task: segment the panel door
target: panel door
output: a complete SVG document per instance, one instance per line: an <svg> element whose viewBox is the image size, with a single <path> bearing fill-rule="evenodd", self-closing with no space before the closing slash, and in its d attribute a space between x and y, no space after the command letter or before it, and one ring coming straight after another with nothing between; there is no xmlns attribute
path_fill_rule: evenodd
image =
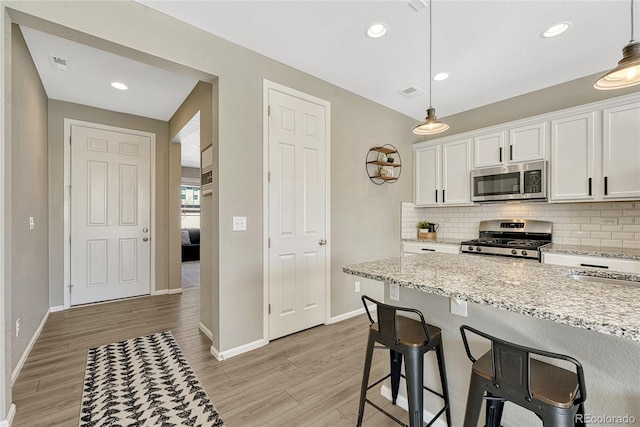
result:
<svg viewBox="0 0 640 427"><path fill-rule="evenodd" d="M505 162L504 148L505 142L505 132L497 132L474 137L474 168L478 168L503 165Z"/></svg>
<svg viewBox="0 0 640 427"><path fill-rule="evenodd" d="M603 119L603 176L606 180L606 189L603 190L605 199L629 198L640 199L640 103L636 103L617 107L604 110Z"/></svg>
<svg viewBox="0 0 640 427"><path fill-rule="evenodd" d="M326 260L326 168L325 154L327 137L325 130L326 111L325 107L270 88L269 93L270 114L269 119L269 169L270 173L269 192L269 234L270 238L269 269L270 339L275 339L325 322Z"/></svg>
<svg viewBox="0 0 640 427"><path fill-rule="evenodd" d="M471 161L471 143L469 139L446 143L442 145L442 173L443 187L442 200L444 205L458 205L471 204L471 185L470 181Z"/></svg>
<svg viewBox="0 0 640 427"><path fill-rule="evenodd" d="M546 157L546 122L537 124L510 129L508 160L512 163L539 160L544 160Z"/></svg>
<svg viewBox="0 0 640 427"><path fill-rule="evenodd" d="M441 187L441 149L439 145L416 149L414 151L414 201L417 206L427 206L436 205L442 202Z"/></svg>
<svg viewBox="0 0 640 427"><path fill-rule="evenodd" d="M594 113L587 113L551 121L551 191L550 200L555 201L584 200L594 199L596 190L595 174Z"/></svg>
<svg viewBox="0 0 640 427"><path fill-rule="evenodd" d="M141 295L150 293L150 196L151 189L150 174L151 142L149 137L82 126L72 125L71 131L71 304L74 305Z"/></svg>

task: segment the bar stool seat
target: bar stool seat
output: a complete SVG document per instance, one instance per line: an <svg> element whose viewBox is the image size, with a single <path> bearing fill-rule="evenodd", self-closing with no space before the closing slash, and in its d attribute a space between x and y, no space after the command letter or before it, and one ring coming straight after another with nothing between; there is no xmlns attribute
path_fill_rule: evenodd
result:
<svg viewBox="0 0 640 427"><path fill-rule="evenodd" d="M405 424L366 397L367 391L391 377L392 402L395 406L399 389L400 378L405 378L407 383L407 394L410 427L423 427L423 390L426 390L443 399L445 406L429 421L428 426L432 425L442 414L446 415L447 425L451 427L450 407L441 336L441 329L426 323L420 310L386 305L363 295L362 300L370 322L369 334L362 382L357 426L362 426L365 404L368 403L399 424L405 426ZM423 385L424 354L434 350L437 359L442 389L442 394ZM369 377L374 349L385 349L389 351L390 359L390 373L369 386ZM367 306L367 300L376 305L378 321L374 321ZM395 314L399 311L412 313L419 317L420 321ZM404 356L405 375L400 374ZM374 346L378 342L383 346Z"/></svg>
<svg viewBox="0 0 640 427"><path fill-rule="evenodd" d="M586 398L583 369L580 363L572 357L530 348L510 343L491 336L463 324L460 329L467 354L473 364L464 423L464 427L476 427L479 419L482 403L486 399L486 427L499 427L505 401L512 402L535 413L543 422L543 427L559 427L584 426L584 402ZM470 351L465 330L490 340L492 348L477 360ZM547 358L563 360L576 366L575 372L532 358L530 354L539 355Z"/></svg>

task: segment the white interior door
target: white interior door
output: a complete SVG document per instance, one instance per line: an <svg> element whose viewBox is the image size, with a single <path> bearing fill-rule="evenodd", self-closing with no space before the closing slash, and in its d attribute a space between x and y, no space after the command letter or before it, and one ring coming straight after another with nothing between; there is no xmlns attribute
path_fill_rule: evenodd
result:
<svg viewBox="0 0 640 427"><path fill-rule="evenodd" d="M326 107L273 89L268 90L268 100L270 111L268 127L270 180L269 185L269 267L270 339L281 337L325 322L326 288L326 168Z"/></svg>
<svg viewBox="0 0 640 427"><path fill-rule="evenodd" d="M150 174L151 142L150 137L76 125L71 125L71 301L72 305L150 294L150 239L151 185Z"/></svg>

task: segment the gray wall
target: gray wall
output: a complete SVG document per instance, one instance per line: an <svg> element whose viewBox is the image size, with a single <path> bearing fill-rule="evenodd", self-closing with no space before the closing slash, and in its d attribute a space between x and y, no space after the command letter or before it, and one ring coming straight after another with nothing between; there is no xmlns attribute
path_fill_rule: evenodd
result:
<svg viewBox="0 0 640 427"><path fill-rule="evenodd" d="M12 226L11 262L12 288L11 310L12 348L11 368L14 369L47 312L49 307L48 286L48 192L47 137L47 97L20 30L17 25L12 25L12 111L13 115L12 126L13 139L11 156L12 166L11 184L12 188L11 206ZM15 336L16 319L20 319L20 337ZM35 230L29 231L29 216L35 219Z"/></svg>
<svg viewBox="0 0 640 427"><path fill-rule="evenodd" d="M181 167L181 177L185 178L196 179L200 180L200 170L199 168L189 167L183 167L185 166Z"/></svg>
<svg viewBox="0 0 640 427"><path fill-rule="evenodd" d="M167 171L169 159L168 124L161 121L55 100L49 100L48 118L49 160L48 194L49 200L49 249L48 254L50 267L49 280L49 302L52 307L63 305L64 264L63 257L64 236L63 232L64 210L63 200L64 182L64 122L65 118L143 131L156 134L156 290L168 289L169 254L167 249L168 235L168 180Z"/></svg>
<svg viewBox="0 0 640 427"><path fill-rule="evenodd" d="M218 249L217 226L217 211L213 212L212 207L213 199L218 197L216 190L212 196L201 197L201 260L200 265L201 283L207 284L200 287L200 322L213 333L214 344L218 349L219 339L220 321L218 317L219 288L217 279L219 274L218 263ZM186 125L196 113L200 110L200 144L201 150L209 146L214 139L214 125L213 116L217 114L217 108L214 104L214 85L200 81L169 121L169 129L170 141ZM182 167L182 176L199 178L200 174L199 169ZM180 165L179 144L175 144L178 148L176 162ZM177 236L175 244L180 251L180 240ZM179 222L176 231L176 237L179 229ZM181 207L177 206L178 214ZM192 174L186 176L184 172Z"/></svg>

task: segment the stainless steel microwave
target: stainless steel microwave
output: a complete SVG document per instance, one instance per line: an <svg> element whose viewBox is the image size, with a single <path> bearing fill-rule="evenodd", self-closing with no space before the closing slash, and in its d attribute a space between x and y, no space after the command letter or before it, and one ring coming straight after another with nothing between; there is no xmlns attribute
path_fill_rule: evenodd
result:
<svg viewBox="0 0 640 427"><path fill-rule="evenodd" d="M471 174L472 201L477 202L506 201L515 200L545 200L547 196L547 161L537 161L526 163L514 164L506 166L473 170Z"/></svg>

